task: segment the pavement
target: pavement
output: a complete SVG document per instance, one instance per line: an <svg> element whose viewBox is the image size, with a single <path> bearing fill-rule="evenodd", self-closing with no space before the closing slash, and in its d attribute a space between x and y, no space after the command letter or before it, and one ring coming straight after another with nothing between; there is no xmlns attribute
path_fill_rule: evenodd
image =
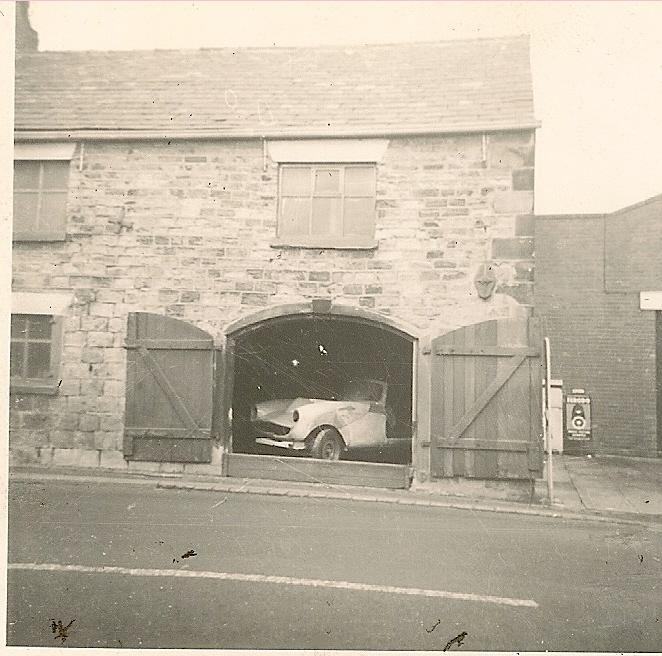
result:
<svg viewBox="0 0 662 656"><path fill-rule="evenodd" d="M602 456L601 457L556 455L553 462L554 482L554 506L575 512L599 514L609 517L628 517L657 522L662 522L662 459L655 459Z"/></svg>
<svg viewBox="0 0 662 656"><path fill-rule="evenodd" d="M470 497L444 493L431 489L391 490L326 484L181 474L127 474L109 470L76 468L13 467L10 474L12 480L69 480L83 482L99 479L150 485L163 489L177 489L309 498L323 498L498 512L601 521L616 521L628 523L662 523L662 459L554 455L553 463L554 480L553 503L547 501L545 480L536 483L536 502L506 501L475 495Z"/></svg>

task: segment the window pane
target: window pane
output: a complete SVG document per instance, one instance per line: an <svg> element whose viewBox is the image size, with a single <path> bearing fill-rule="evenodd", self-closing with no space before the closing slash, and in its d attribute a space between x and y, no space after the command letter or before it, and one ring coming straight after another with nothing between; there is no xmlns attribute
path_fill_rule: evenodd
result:
<svg viewBox="0 0 662 656"><path fill-rule="evenodd" d="M310 198L283 198L281 201L281 210L279 226L280 234L285 235L309 235Z"/></svg>
<svg viewBox="0 0 662 656"><path fill-rule="evenodd" d="M13 219L14 231L26 232L35 230L37 226L37 212L38 194L29 192L16 192L14 195L13 210Z"/></svg>
<svg viewBox="0 0 662 656"><path fill-rule="evenodd" d="M11 338L26 338L27 322L27 317L24 315L12 315L11 320Z"/></svg>
<svg viewBox="0 0 662 656"><path fill-rule="evenodd" d="M283 167L281 170L281 191L283 195L306 196L310 196L310 180L311 172L309 168L303 168Z"/></svg>
<svg viewBox="0 0 662 656"><path fill-rule="evenodd" d="M47 378L50 373L50 343L28 343L28 352L26 378Z"/></svg>
<svg viewBox="0 0 662 656"><path fill-rule="evenodd" d="M39 230L64 231L67 193L65 192L43 192L41 198L41 209L39 215Z"/></svg>
<svg viewBox="0 0 662 656"><path fill-rule="evenodd" d="M28 326L28 339L50 339L51 335L51 325L52 321L50 315L33 315L29 317Z"/></svg>
<svg viewBox="0 0 662 656"><path fill-rule="evenodd" d="M345 172L345 195L350 196L375 196L375 171L374 167L348 167Z"/></svg>
<svg viewBox="0 0 662 656"><path fill-rule="evenodd" d="M23 366L23 361L25 345L24 343L16 342L12 342L10 349L10 376L15 377L24 377Z"/></svg>
<svg viewBox="0 0 662 656"><path fill-rule="evenodd" d="M322 197L313 199L313 209L311 233L314 235L341 234L340 216L341 200L338 198L326 198Z"/></svg>
<svg viewBox="0 0 662 656"><path fill-rule="evenodd" d="M338 193L339 191L340 171L336 169L319 169L315 171L315 193Z"/></svg>
<svg viewBox="0 0 662 656"><path fill-rule="evenodd" d="M43 177L43 189L67 189L68 185L68 181L70 162L68 161L47 161L43 163L44 170Z"/></svg>
<svg viewBox="0 0 662 656"><path fill-rule="evenodd" d="M35 161L16 161L14 164L14 189L37 189L39 185L39 167L40 163Z"/></svg>
<svg viewBox="0 0 662 656"><path fill-rule="evenodd" d="M375 202L373 198L354 198L345 200L344 211L344 234L350 234L372 236L374 232Z"/></svg>

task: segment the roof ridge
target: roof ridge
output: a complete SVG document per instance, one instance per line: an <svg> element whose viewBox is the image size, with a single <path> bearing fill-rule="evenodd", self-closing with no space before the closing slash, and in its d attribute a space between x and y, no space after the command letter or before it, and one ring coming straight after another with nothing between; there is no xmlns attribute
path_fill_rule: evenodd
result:
<svg viewBox="0 0 662 656"><path fill-rule="evenodd" d="M55 54L67 54L88 55L94 53L104 54L137 53L201 53L205 52L252 51L278 51L327 50L376 49L388 47L449 46L466 43L476 43L525 41L530 43L530 34L520 33L520 34L485 37L452 38L436 40L366 43L350 43L313 45L261 46L245 45L200 47L194 48L139 48L129 49L53 50L41 50L34 52L17 52L17 57L30 57Z"/></svg>

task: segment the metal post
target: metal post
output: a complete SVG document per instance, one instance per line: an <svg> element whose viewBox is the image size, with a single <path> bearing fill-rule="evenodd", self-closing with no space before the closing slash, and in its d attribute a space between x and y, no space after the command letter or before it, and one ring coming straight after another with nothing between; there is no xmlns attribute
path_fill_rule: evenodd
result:
<svg viewBox="0 0 662 656"><path fill-rule="evenodd" d="M544 337L545 361L545 373L543 397L544 398L543 417L543 431L545 447L547 452L547 482L549 501L550 505L554 503L553 488L553 461L551 433L549 429L551 394L551 351L549 337Z"/></svg>

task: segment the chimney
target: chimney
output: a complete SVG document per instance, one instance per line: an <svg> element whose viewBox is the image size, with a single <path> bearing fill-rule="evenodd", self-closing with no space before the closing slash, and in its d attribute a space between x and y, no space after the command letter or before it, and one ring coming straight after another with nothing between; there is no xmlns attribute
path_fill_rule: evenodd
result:
<svg viewBox="0 0 662 656"><path fill-rule="evenodd" d="M15 3L16 11L16 52L36 52L38 49L38 33L31 27L29 17L29 2L20 0Z"/></svg>

